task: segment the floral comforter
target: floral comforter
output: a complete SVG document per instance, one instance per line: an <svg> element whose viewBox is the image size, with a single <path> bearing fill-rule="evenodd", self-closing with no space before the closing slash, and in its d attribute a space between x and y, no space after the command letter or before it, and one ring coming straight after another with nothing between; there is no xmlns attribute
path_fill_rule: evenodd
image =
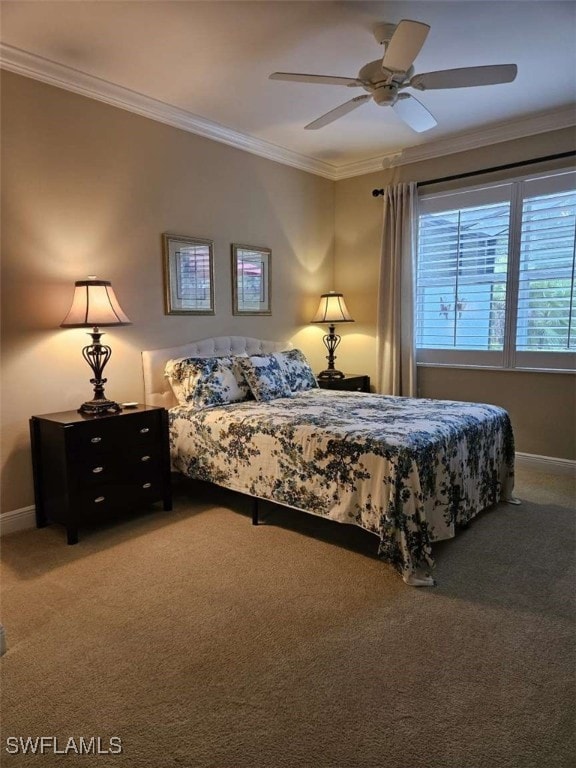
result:
<svg viewBox="0 0 576 768"><path fill-rule="evenodd" d="M356 524L380 537L379 556L394 565L408 583L432 583L429 572L433 564L431 543L453 537L457 526L466 524L480 511L512 495L514 468L514 441L508 413L499 407L482 404L406 398L315 389L263 403L254 400L196 411L182 406L170 410L171 453L173 469L191 478L207 481L250 495L342 522Z"/></svg>

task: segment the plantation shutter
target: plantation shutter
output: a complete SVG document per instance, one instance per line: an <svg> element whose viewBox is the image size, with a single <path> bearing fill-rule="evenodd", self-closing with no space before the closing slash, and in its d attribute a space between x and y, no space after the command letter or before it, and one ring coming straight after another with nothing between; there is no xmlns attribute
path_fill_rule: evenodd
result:
<svg viewBox="0 0 576 768"><path fill-rule="evenodd" d="M502 365L503 356L511 194L511 184L440 195L423 199L420 205L416 291L416 343L419 361ZM443 350L442 355L432 350Z"/></svg>
<svg viewBox="0 0 576 768"><path fill-rule="evenodd" d="M454 192L431 194L420 199L415 318L417 357L418 363L448 365L469 365L560 370L573 370L576 366L576 170L548 174Z"/></svg>
<svg viewBox="0 0 576 768"><path fill-rule="evenodd" d="M561 176L522 182L522 216L521 220L516 339L516 352L564 353L576 350L575 245L576 231L576 174L568 173ZM517 354L518 361L528 364L535 357Z"/></svg>

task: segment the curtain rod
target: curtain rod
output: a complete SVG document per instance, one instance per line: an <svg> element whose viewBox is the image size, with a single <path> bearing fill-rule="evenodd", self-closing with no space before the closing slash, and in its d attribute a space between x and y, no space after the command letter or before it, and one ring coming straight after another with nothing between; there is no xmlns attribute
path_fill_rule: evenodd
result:
<svg viewBox="0 0 576 768"><path fill-rule="evenodd" d="M439 178L420 182L417 183L417 187L421 187L434 184L462 179L503 170L507 170L530 165L542 162L572 157L576 156L576 151L572 150L567 152L550 155L519 162L502 165L474 171ZM373 189L372 194L375 198L384 194L384 189Z"/></svg>

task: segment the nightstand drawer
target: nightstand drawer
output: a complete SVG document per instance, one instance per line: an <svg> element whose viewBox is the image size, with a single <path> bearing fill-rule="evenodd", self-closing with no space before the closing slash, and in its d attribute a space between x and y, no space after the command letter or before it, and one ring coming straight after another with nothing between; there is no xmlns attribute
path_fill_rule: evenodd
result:
<svg viewBox="0 0 576 768"><path fill-rule="evenodd" d="M106 483L92 487L86 487L81 491L78 501L83 515L91 517L96 514L101 514L120 509L127 510L145 503L156 501L162 498L162 487L160 470L127 482Z"/></svg>
<svg viewBox="0 0 576 768"><path fill-rule="evenodd" d="M98 485L120 481L131 482L133 478L138 479L156 471L161 464L162 455L158 447L153 447L150 452L139 451L125 454L119 459L112 453L104 454L97 457L92 461L77 463L77 476L79 485Z"/></svg>
<svg viewBox="0 0 576 768"><path fill-rule="evenodd" d="M83 460L91 461L90 457L94 457L105 454L117 454L119 450L123 452L146 451L158 441L160 435L161 423L155 414L145 414L135 416L124 423L120 420L110 419L90 422L82 429L72 429L69 436L71 449Z"/></svg>

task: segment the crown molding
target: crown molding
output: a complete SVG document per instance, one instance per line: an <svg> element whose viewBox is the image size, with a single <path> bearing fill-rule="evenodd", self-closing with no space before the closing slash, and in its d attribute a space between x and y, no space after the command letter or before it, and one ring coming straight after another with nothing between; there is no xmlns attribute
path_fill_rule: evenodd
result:
<svg viewBox="0 0 576 768"><path fill-rule="evenodd" d="M384 167L390 167L391 163L387 162L386 157L379 155L379 156L335 167L334 172L334 179L335 181L376 172L381 172ZM397 159L401 153L395 153L394 155L389 156Z"/></svg>
<svg viewBox="0 0 576 768"><path fill-rule="evenodd" d="M228 145L274 161L335 180L336 167L332 164L303 155L231 129L184 110L97 77L8 45L0 43L0 68L82 95L172 126Z"/></svg>
<svg viewBox="0 0 576 768"><path fill-rule="evenodd" d="M544 112L534 115L490 125L471 131L463 132L429 143L406 148L380 157L341 166L336 169L336 180L362 175L404 165L471 150L529 136L576 126L576 109L570 106Z"/></svg>
<svg viewBox="0 0 576 768"><path fill-rule="evenodd" d="M575 126L576 122L576 110L572 105L524 117L485 126L481 128L452 135L444 139L440 139L432 143L406 148L399 153L391 156L389 162L384 158L382 167L386 168L392 165L400 165L418 162L446 155L458 153L538 134Z"/></svg>
<svg viewBox="0 0 576 768"><path fill-rule="evenodd" d="M483 127L424 144L405 148L388 154L338 166L328 162L316 159L242 133L161 101L26 51L0 43L0 68L82 95L233 147L267 159L335 181L376 172L389 168L444 156L576 125L576 112L573 107L565 107Z"/></svg>

